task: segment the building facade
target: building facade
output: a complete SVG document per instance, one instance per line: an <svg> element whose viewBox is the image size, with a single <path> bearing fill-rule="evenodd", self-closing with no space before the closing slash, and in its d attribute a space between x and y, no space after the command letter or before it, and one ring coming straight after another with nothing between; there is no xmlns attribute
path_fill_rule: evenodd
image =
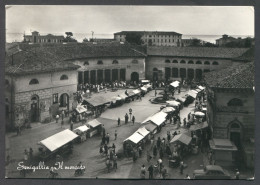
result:
<svg viewBox="0 0 260 185"><path fill-rule="evenodd" d="M174 32L170 32L144 31L124 31L120 32L114 33L114 39L121 42L125 42L127 40L125 39L127 34L135 33L136 34L140 34L142 40L145 45L154 46L181 46L182 36L182 34Z"/></svg>
<svg viewBox="0 0 260 185"><path fill-rule="evenodd" d="M35 31L31 33L33 34L31 35L24 35L24 42L33 43L63 43L64 37L65 36L59 35L54 35L50 34L46 35L40 35L39 32Z"/></svg>
<svg viewBox="0 0 260 185"><path fill-rule="evenodd" d="M238 66L234 66L218 71L209 73L205 76L208 102L207 106L208 122L212 134L212 138L221 139L228 139L234 143L238 149L237 157L233 158L236 162L241 163L241 156L247 167L254 167L254 143L255 119L254 86L254 62L250 62L245 64L241 64Z"/></svg>
<svg viewBox="0 0 260 185"><path fill-rule="evenodd" d="M226 44L237 40L236 38L229 36L225 34L221 36L223 37L216 40L216 45L219 46L225 46Z"/></svg>
<svg viewBox="0 0 260 185"><path fill-rule="evenodd" d="M229 48L217 48L195 47L148 47L147 51L146 66L145 73L146 71L146 78L153 81L162 80L179 80L184 79L195 80L200 81L202 78L205 72L208 72L221 69L226 68L232 65L235 65L240 61L234 62L232 58L239 57L249 49Z"/></svg>

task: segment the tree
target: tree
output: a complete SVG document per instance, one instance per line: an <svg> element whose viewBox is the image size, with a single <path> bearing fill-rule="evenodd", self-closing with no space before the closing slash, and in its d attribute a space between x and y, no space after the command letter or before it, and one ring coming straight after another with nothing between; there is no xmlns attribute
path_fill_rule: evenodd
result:
<svg viewBox="0 0 260 185"><path fill-rule="evenodd" d="M67 42L77 42L77 40L72 37L73 35L73 33L71 32L65 32L66 36L66 38L62 41Z"/></svg>
<svg viewBox="0 0 260 185"><path fill-rule="evenodd" d="M248 37L245 39L245 47L248 48L252 46L252 38Z"/></svg>
<svg viewBox="0 0 260 185"><path fill-rule="evenodd" d="M207 42L203 45L206 47L216 47L216 45L212 43L208 42Z"/></svg>
<svg viewBox="0 0 260 185"><path fill-rule="evenodd" d="M89 39L85 38L84 37L83 42L88 42L88 40Z"/></svg>
<svg viewBox="0 0 260 185"><path fill-rule="evenodd" d="M141 39L142 35L138 33L127 33L125 38L127 42L132 43L130 44L135 44L139 45L143 44L143 40Z"/></svg>
<svg viewBox="0 0 260 185"><path fill-rule="evenodd" d="M191 47L192 46L196 47L201 46L201 41L199 39L196 38L192 39Z"/></svg>

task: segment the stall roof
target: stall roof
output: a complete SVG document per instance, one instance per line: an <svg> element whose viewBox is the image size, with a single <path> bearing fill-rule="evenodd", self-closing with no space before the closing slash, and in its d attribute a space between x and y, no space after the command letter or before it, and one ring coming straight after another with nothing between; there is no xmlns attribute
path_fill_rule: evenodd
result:
<svg viewBox="0 0 260 185"><path fill-rule="evenodd" d="M94 128L100 125L101 125L101 123L95 119L91 121L87 124Z"/></svg>
<svg viewBox="0 0 260 185"><path fill-rule="evenodd" d="M150 132L148 130L147 131L145 127L140 127L142 128L139 128L136 132L143 136L143 137L147 136Z"/></svg>
<svg viewBox="0 0 260 185"><path fill-rule="evenodd" d="M90 129L85 125L78 127L73 130L76 131L78 130L82 132L85 132Z"/></svg>
<svg viewBox="0 0 260 185"><path fill-rule="evenodd" d="M159 126L160 125L166 120L167 113L161 112L159 112L157 113L150 118L150 122L151 121L157 125Z"/></svg>
<svg viewBox="0 0 260 185"><path fill-rule="evenodd" d="M192 97L195 98L197 97L197 93L199 93L193 90L190 90L190 92L189 90L187 94Z"/></svg>
<svg viewBox="0 0 260 185"><path fill-rule="evenodd" d="M209 127L208 126L208 123L206 122L202 122L204 123L200 123L195 125L191 125L190 127L190 131L194 131L199 130L205 128Z"/></svg>
<svg viewBox="0 0 260 185"><path fill-rule="evenodd" d="M134 96L136 94L132 91L128 92L129 97Z"/></svg>
<svg viewBox="0 0 260 185"><path fill-rule="evenodd" d="M151 123L149 123L144 126L148 131L153 132L157 127L157 126Z"/></svg>
<svg viewBox="0 0 260 185"><path fill-rule="evenodd" d="M133 93L137 94L140 93L140 90L136 89L132 91L134 92Z"/></svg>
<svg viewBox="0 0 260 185"><path fill-rule="evenodd" d="M83 99L95 107L96 106L102 105L110 102L110 100L105 98L101 96L96 96L96 97L89 99Z"/></svg>
<svg viewBox="0 0 260 185"><path fill-rule="evenodd" d="M147 88L143 87L140 88L142 89L140 90L147 91Z"/></svg>
<svg viewBox="0 0 260 185"><path fill-rule="evenodd" d="M183 102L185 102L186 99L182 97L179 97L178 99Z"/></svg>
<svg viewBox="0 0 260 185"><path fill-rule="evenodd" d="M82 113L87 111L87 109L86 108L82 106L78 106L76 109L77 112L81 114Z"/></svg>
<svg viewBox="0 0 260 185"><path fill-rule="evenodd" d="M47 148L52 152L53 151L74 140L74 139L78 137L78 135L68 129L64 130L43 140L39 142Z"/></svg>
<svg viewBox="0 0 260 185"><path fill-rule="evenodd" d="M198 86L199 89L204 90L205 88L206 87L200 86Z"/></svg>
<svg viewBox="0 0 260 185"><path fill-rule="evenodd" d="M179 134L175 136L175 138L174 136L170 142L171 143L176 142L174 141L179 141L186 145L189 145L192 139L191 137L185 134Z"/></svg>
<svg viewBox="0 0 260 185"><path fill-rule="evenodd" d="M173 106L177 106L180 105L180 102L174 100L172 101L167 101L165 102Z"/></svg>
<svg viewBox="0 0 260 185"><path fill-rule="evenodd" d="M179 81L175 81L170 84L170 85L174 87L178 87L180 82Z"/></svg>
<svg viewBox="0 0 260 185"><path fill-rule="evenodd" d="M128 97L125 93L123 93L119 95L122 99L124 99Z"/></svg>
<svg viewBox="0 0 260 185"><path fill-rule="evenodd" d="M136 131L135 133L131 135L131 136L124 140L125 141L129 140L136 144L140 142L144 137L138 133Z"/></svg>

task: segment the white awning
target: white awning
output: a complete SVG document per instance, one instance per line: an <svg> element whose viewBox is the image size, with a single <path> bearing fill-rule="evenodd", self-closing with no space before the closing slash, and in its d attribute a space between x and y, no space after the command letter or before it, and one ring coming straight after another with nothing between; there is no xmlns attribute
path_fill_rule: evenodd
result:
<svg viewBox="0 0 260 185"><path fill-rule="evenodd" d="M200 86L198 86L199 89L204 90L205 88L206 87Z"/></svg>
<svg viewBox="0 0 260 185"><path fill-rule="evenodd" d="M41 141L39 143L49 149L51 152L54 151L59 148L72 141L76 138L78 137L78 135L68 129L65 130L60 132Z"/></svg>
<svg viewBox="0 0 260 185"><path fill-rule="evenodd" d="M81 114L82 113L87 111L87 109L86 108L82 106L78 106L76 109L77 112Z"/></svg>
<svg viewBox="0 0 260 185"><path fill-rule="evenodd" d="M198 93L202 91L201 89L196 89L194 90L198 92Z"/></svg>
<svg viewBox="0 0 260 185"><path fill-rule="evenodd" d="M139 128L136 132L143 136L143 137L147 136L150 132L148 130L147 131L145 127L140 127L142 128Z"/></svg>
<svg viewBox="0 0 260 185"><path fill-rule="evenodd" d="M175 81L170 84L170 85L174 87L178 87L180 83L179 81Z"/></svg>
<svg viewBox="0 0 260 185"><path fill-rule="evenodd" d="M125 141L129 140L136 144L140 142L144 137L138 133L136 131L135 133L131 135L131 136L124 140Z"/></svg>
<svg viewBox="0 0 260 185"><path fill-rule="evenodd" d="M85 125L79 127L73 130L76 132L78 131L83 132L85 132L90 129Z"/></svg>
<svg viewBox="0 0 260 185"><path fill-rule="evenodd" d="M174 100L172 101L166 101L166 103L168 103L170 105L175 106L179 106L180 104L180 102Z"/></svg>
<svg viewBox="0 0 260 185"><path fill-rule="evenodd" d="M88 125L94 128L100 125L101 125L101 123L95 119L93 120L89 122L88 121Z"/></svg>
<svg viewBox="0 0 260 185"><path fill-rule="evenodd" d="M190 92L189 90L187 94L192 97L195 98L197 97L197 93L199 92L192 90L190 90Z"/></svg>
<svg viewBox="0 0 260 185"><path fill-rule="evenodd" d="M150 118L150 122L151 121L157 125L158 125L158 126L162 124L166 119L167 114L163 112L159 112L157 113Z"/></svg>
<svg viewBox="0 0 260 185"><path fill-rule="evenodd" d="M147 88L143 87L141 87L141 91L142 90L146 92L147 90Z"/></svg>
<svg viewBox="0 0 260 185"><path fill-rule="evenodd" d="M191 137L185 134L179 134L175 136L174 136L170 142L171 143L175 143L173 142L179 141L186 145L189 145L192 139Z"/></svg>
<svg viewBox="0 0 260 185"><path fill-rule="evenodd" d="M132 91L134 92L132 93L136 94L140 93L140 90L136 89Z"/></svg>
<svg viewBox="0 0 260 185"><path fill-rule="evenodd" d="M149 83L151 81L149 80L141 80L141 83Z"/></svg>

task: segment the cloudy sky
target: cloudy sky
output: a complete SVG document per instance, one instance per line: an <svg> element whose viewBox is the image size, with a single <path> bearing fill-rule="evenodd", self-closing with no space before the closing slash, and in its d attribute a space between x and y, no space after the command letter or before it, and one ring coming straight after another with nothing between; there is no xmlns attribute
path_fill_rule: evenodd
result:
<svg viewBox="0 0 260 185"><path fill-rule="evenodd" d="M175 6L10 6L6 11L6 23L7 41L20 40L24 32L29 35L31 31L37 30L43 35L49 33L63 35L66 31L71 31L79 41L84 37L91 38L91 31L94 31L94 37L101 38L105 37L109 38L113 37L113 33L125 30L152 31L173 31L181 33L187 37L200 35L207 36L219 36L225 34L236 36L254 36L254 11L253 7L213 7Z"/></svg>

